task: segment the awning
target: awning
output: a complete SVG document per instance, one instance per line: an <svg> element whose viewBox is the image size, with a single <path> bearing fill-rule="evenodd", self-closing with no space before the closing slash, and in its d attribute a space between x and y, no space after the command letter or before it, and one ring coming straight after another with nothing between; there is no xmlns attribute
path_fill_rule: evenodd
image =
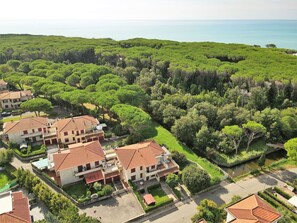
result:
<svg viewBox="0 0 297 223"><path fill-rule="evenodd" d="M293 205L293 206L297 207L297 196L294 196L287 201Z"/></svg>
<svg viewBox="0 0 297 223"><path fill-rule="evenodd" d="M87 184L88 184L99 181L104 179L103 174L101 170L93 172L83 175L85 176L85 180Z"/></svg>
<svg viewBox="0 0 297 223"><path fill-rule="evenodd" d="M105 174L105 178L107 179L119 176L120 175L119 171L116 171L111 173Z"/></svg>
<svg viewBox="0 0 297 223"><path fill-rule="evenodd" d="M168 176L167 175L171 173L175 173L179 171L179 169L177 166L175 167L161 171L156 174L160 177Z"/></svg>
<svg viewBox="0 0 297 223"><path fill-rule="evenodd" d="M143 198L146 204L149 205L154 205L156 201L155 200L154 198L151 194L147 194L143 196Z"/></svg>

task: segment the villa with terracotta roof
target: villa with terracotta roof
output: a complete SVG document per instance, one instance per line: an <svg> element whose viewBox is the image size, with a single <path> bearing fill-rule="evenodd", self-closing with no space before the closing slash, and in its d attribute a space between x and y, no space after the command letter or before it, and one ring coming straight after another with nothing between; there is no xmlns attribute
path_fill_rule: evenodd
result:
<svg viewBox="0 0 297 223"><path fill-rule="evenodd" d="M49 169L55 171L56 179L61 186L84 180L85 180L88 185L95 182L99 182L103 184L110 183L110 182L120 180L120 176L115 155L104 152L98 140L94 141L85 143L79 143L73 144L68 146L68 149L57 152L49 155Z"/></svg>
<svg viewBox="0 0 297 223"><path fill-rule="evenodd" d="M2 78L0 81L0 92L4 92L8 91L8 89L7 84L8 86L7 82L5 82Z"/></svg>
<svg viewBox="0 0 297 223"><path fill-rule="evenodd" d="M179 171L179 167L171 157L171 153L164 147L162 147L153 140L149 140L135 144L122 147L115 150L121 167L121 171L122 177L126 180L138 181L141 180L145 181L153 179L164 180L167 175L171 173L176 173Z"/></svg>
<svg viewBox="0 0 297 223"><path fill-rule="evenodd" d="M0 94L0 104L2 109L12 109L19 108L21 103L33 98L33 95L31 91L29 90L25 90L27 91L16 91L4 92Z"/></svg>
<svg viewBox="0 0 297 223"><path fill-rule="evenodd" d="M32 223L31 218L28 199L22 192L14 192L8 191L10 192L5 192L0 194L0 222L3 223Z"/></svg>
<svg viewBox="0 0 297 223"><path fill-rule="evenodd" d="M104 139L104 132L101 125L100 125L98 120L92 116L84 115L85 116L80 116L69 118L57 120L49 129L47 134L44 135L44 142L46 145L55 144L58 142L62 146L75 143L96 141Z"/></svg>
<svg viewBox="0 0 297 223"><path fill-rule="evenodd" d="M226 222L229 223L277 223L280 219L283 216L263 200L257 195L253 194L245 198L226 208L227 213L227 217Z"/></svg>
<svg viewBox="0 0 297 223"><path fill-rule="evenodd" d="M3 128L3 132L4 138L8 141L20 144L24 142L43 142L43 134L47 132L48 122L48 118L44 117L33 117L29 118L24 118L18 121L14 122L10 122L4 123Z"/></svg>

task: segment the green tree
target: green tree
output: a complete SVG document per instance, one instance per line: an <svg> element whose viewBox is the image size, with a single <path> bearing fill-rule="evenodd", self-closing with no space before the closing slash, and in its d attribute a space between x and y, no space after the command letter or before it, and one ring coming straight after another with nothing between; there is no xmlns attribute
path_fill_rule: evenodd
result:
<svg viewBox="0 0 297 223"><path fill-rule="evenodd" d="M174 161L180 166L184 166L189 163L188 162L188 161L185 155L186 154L181 153L177 151L173 151L171 154Z"/></svg>
<svg viewBox="0 0 297 223"><path fill-rule="evenodd" d="M40 116L40 113L41 111L46 112L50 111L52 109L52 105L51 102L46 99L40 98L33 98L35 99L31 99L25 102L21 103L20 108L25 111L35 112L36 117L37 116Z"/></svg>
<svg viewBox="0 0 297 223"><path fill-rule="evenodd" d="M236 152L236 156L237 155L239 146L241 142L243 134L243 130L238 125L235 125L231 126L226 126L222 129L222 133L233 143L233 148Z"/></svg>
<svg viewBox="0 0 297 223"><path fill-rule="evenodd" d="M0 166L4 166L12 162L13 157L13 153L12 150L8 149L10 150L1 150L0 153Z"/></svg>
<svg viewBox="0 0 297 223"><path fill-rule="evenodd" d="M205 199L200 202L199 206L197 206L198 213L194 215L191 219L193 223L197 223L198 221L199 220L203 218L204 219L208 222L211 223L224 223L223 210L220 209L214 201Z"/></svg>
<svg viewBox="0 0 297 223"><path fill-rule="evenodd" d="M297 161L297 138L295 138L288 140L284 145L284 147L287 151L289 159L294 160L292 161Z"/></svg>
<svg viewBox="0 0 297 223"><path fill-rule="evenodd" d="M178 175L171 173L172 174L168 174L166 177L166 182L169 186L169 187L173 188L177 186L179 182L179 178Z"/></svg>
<svg viewBox="0 0 297 223"><path fill-rule="evenodd" d="M246 150L248 150L251 142L256 139L262 137L266 132L266 128L261 124L254 121L250 121L248 122L242 126L245 134L247 138L247 146Z"/></svg>
<svg viewBox="0 0 297 223"><path fill-rule="evenodd" d="M263 152L258 160L258 164L261 169L262 169L262 168L265 164L266 156L266 152Z"/></svg>
<svg viewBox="0 0 297 223"><path fill-rule="evenodd" d="M115 113L119 118L121 120L121 124L125 127L127 127L130 131L131 134L133 131L140 132L151 123L151 117L145 112L141 109L130 105L122 104L117 104L119 105L114 105L111 109L111 111Z"/></svg>
<svg viewBox="0 0 297 223"><path fill-rule="evenodd" d="M210 177L206 171L200 168L195 164L192 164L188 166L182 171L182 180L183 182L192 193L195 193L200 191L210 186Z"/></svg>

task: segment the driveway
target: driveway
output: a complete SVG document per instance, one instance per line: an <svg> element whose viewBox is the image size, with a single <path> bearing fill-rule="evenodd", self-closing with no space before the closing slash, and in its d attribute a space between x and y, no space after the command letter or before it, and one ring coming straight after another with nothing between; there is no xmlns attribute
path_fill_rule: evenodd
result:
<svg viewBox="0 0 297 223"><path fill-rule="evenodd" d="M131 193L125 193L110 199L104 200L86 207L80 209L80 213L85 213L89 216L95 217L99 219L103 223L121 223L126 221L132 218L140 215L144 213L142 208L139 203L136 197Z"/></svg>
<svg viewBox="0 0 297 223"><path fill-rule="evenodd" d="M254 178L244 179L235 183L225 185L221 185L217 188L213 190L194 196L192 200L188 200L184 203L179 202L176 206L168 209L162 210L159 212L145 217L139 220L132 222L143 222L150 223L148 222L161 223L191 223L191 217L197 212L196 208L199 204L201 200L205 199L209 199L215 201L219 205L230 202L232 197L235 195L240 195L238 196L244 197L250 194L256 193L267 188L272 187L278 185L282 187L286 181L297 178L297 168L292 169L279 171L272 173L269 172L264 175L259 176Z"/></svg>

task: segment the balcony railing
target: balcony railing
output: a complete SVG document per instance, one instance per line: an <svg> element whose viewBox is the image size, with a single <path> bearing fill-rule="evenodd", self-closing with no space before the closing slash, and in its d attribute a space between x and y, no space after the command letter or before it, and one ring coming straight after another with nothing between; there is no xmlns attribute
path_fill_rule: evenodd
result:
<svg viewBox="0 0 297 223"><path fill-rule="evenodd" d="M38 136L42 136L43 134L43 132L35 132L33 133L22 134L21 137L21 138L25 138Z"/></svg>

